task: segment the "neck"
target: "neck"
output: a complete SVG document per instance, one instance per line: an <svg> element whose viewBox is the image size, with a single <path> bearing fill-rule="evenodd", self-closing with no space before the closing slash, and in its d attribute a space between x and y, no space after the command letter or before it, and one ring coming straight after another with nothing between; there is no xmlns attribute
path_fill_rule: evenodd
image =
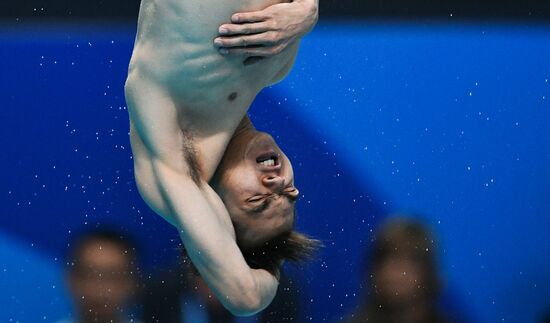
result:
<svg viewBox="0 0 550 323"><path fill-rule="evenodd" d="M241 120L241 121L234 132L227 147L225 154L227 155L231 155L230 149L236 149L235 145L239 146L245 144L255 136L258 132L252 123L247 115Z"/></svg>
<svg viewBox="0 0 550 323"><path fill-rule="evenodd" d="M256 129L249 118L248 115L245 115L237 127L232 137L236 137L246 133L252 132L256 132Z"/></svg>
<svg viewBox="0 0 550 323"><path fill-rule="evenodd" d="M257 131L247 115L246 114L235 130L230 140L227 145L226 149L220 161L219 162L213 175L210 179L210 184L215 187L218 185L225 166L231 164L231 159L236 157L233 151L234 149L239 150L238 147L243 146Z"/></svg>

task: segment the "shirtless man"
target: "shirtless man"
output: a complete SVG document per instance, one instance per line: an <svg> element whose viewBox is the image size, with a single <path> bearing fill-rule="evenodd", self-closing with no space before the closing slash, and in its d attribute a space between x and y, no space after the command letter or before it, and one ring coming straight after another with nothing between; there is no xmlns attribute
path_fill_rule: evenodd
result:
<svg viewBox="0 0 550 323"><path fill-rule="evenodd" d="M235 315L251 315L268 306L277 291L278 269L284 259L296 260L309 252L316 242L292 230L294 221L294 201L299 194L293 183L293 174L290 162L269 135L256 131L246 116L250 104L261 89L282 79L292 67L298 46L298 39L311 29L317 18L317 0L282 1L278 0L142 0L135 44L125 89L130 116L130 129L136 181L141 195L151 208L177 228L186 250L194 265L222 304Z"/></svg>

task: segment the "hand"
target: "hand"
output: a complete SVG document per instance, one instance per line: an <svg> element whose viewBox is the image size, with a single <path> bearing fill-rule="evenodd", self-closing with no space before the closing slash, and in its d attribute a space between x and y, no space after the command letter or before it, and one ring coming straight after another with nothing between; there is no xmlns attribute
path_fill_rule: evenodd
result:
<svg viewBox="0 0 550 323"><path fill-rule="evenodd" d="M286 48L311 30L317 21L318 17L318 9L317 0L295 0L292 2L275 4L260 11L234 14L231 18L232 24L224 24L219 27L220 37L215 38L214 43L222 55L239 55L267 57L281 53Z"/></svg>

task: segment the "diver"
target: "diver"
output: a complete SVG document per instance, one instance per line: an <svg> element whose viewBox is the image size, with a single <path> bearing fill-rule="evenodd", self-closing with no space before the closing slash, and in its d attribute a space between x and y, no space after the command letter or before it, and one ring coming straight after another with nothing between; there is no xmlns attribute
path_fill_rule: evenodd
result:
<svg viewBox="0 0 550 323"><path fill-rule="evenodd" d="M318 0L283 1L279 0L239 1L143 0L140 8L137 33L125 88L130 120L130 139L133 153L135 178L141 196L153 210L177 228L186 251L196 269L223 305L235 315L250 316L268 306L277 291L279 268L284 260L298 260L310 254L319 242L294 230L295 202L299 194L294 184L292 165L270 135L256 130L247 116L247 110L260 90L283 79L292 67L301 37L311 30L318 18Z"/></svg>

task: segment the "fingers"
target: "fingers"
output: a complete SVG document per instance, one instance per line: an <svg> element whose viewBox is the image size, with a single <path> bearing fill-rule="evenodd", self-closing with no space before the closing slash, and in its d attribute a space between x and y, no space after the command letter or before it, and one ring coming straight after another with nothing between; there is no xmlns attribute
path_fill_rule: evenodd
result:
<svg viewBox="0 0 550 323"><path fill-rule="evenodd" d="M275 55L283 51L292 37L286 37L286 34L281 32L276 26L282 21L274 18L280 16L276 13L283 9L274 5L261 11L240 13L234 14L231 18L231 23L221 25L219 29L219 36L213 40L221 55L236 55L266 57Z"/></svg>
<svg viewBox="0 0 550 323"><path fill-rule="evenodd" d="M273 46L277 44L279 40L277 38L275 32L265 32L265 33L249 35L244 36L226 37L219 37L214 40L215 45L220 48L242 47L251 46Z"/></svg>
<svg viewBox="0 0 550 323"><path fill-rule="evenodd" d="M232 15L231 19L232 23L248 23L264 21L264 20L268 19L269 16L264 9L261 11L250 12L242 13L236 13Z"/></svg>
<svg viewBox="0 0 550 323"><path fill-rule="evenodd" d="M219 27L219 34L223 36L240 35L244 35L260 33L265 32L271 30L269 22L262 22L251 23L239 24L225 24Z"/></svg>

